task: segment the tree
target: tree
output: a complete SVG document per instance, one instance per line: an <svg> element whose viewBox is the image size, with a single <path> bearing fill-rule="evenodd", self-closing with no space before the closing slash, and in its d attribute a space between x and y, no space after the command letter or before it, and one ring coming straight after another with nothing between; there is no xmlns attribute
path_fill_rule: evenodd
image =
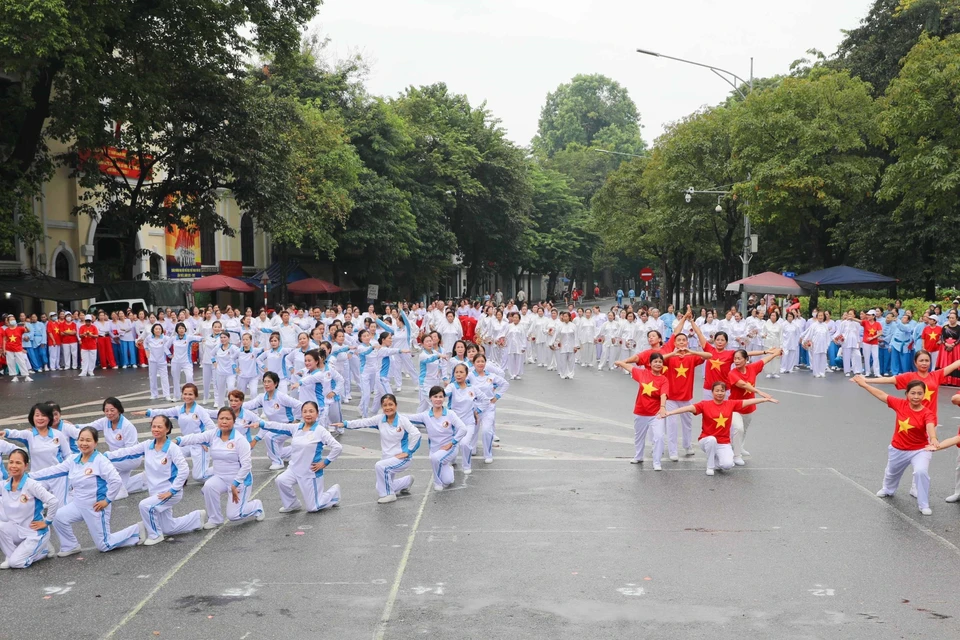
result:
<svg viewBox="0 0 960 640"><path fill-rule="evenodd" d="M920 258L920 273L928 299L934 299L937 279L955 268L955 261L948 257L955 254L960 235L953 222L960 200L960 160L956 157L960 144L960 128L956 116L956 105L960 97L960 33L942 39L923 36L905 59L901 72L890 84L883 102L883 111L880 121L894 160L884 171L878 198L894 204L892 221L896 236L896 244Z"/></svg>
<svg viewBox="0 0 960 640"><path fill-rule="evenodd" d="M284 132L301 125L316 132L317 122L284 101L271 100L246 81L245 59L258 52L281 58L298 48L300 27L314 15L320 0L291 0L280 4L259 0L219 3L182 0L123 3L70 4L44 0L26 5L15 0L0 0L0 59L14 80L5 83L5 98L0 104L0 120L6 125L0 138L10 151L0 164L0 219L13 221L16 203L35 195L58 161L67 163L80 170L83 187L94 190L77 210L125 230L129 271L134 258L133 239L140 226L191 223L230 231L216 209L218 189L230 189L242 208L255 216L262 227L297 206L297 198L318 195L297 187L283 172L299 162L280 142ZM137 163L141 176L118 181L101 171L97 160L106 146L120 150L120 161ZM67 146L68 154L52 155L48 140ZM10 233L24 235L16 225L4 224L0 232ZM298 219L297 226L309 232L306 222Z"/></svg>
<svg viewBox="0 0 960 640"><path fill-rule="evenodd" d="M877 121L878 107L870 94L870 86L846 73L817 68L804 78L787 78L776 88L749 96L731 123L732 165L735 175L744 176L733 187L751 219L773 235L772 241L782 265L802 269L833 265L842 260L847 249L846 241L834 233L839 221L854 215L873 197L882 161L871 150L880 141Z"/></svg>

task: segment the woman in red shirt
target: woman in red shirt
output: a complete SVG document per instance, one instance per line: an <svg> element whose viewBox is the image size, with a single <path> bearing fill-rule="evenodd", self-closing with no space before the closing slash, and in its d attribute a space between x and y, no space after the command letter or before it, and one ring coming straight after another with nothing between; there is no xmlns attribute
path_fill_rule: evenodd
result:
<svg viewBox="0 0 960 640"><path fill-rule="evenodd" d="M929 407L924 406L923 401L927 388L921 380L910 381L906 386L906 399L896 398L867 383L864 377L858 374L851 380L896 412L896 421L893 437L888 449L888 459L882 488L876 495L882 498L893 496L907 467L912 464L917 488L917 502L921 513L928 516L933 514L929 504L929 465L933 451L940 447L936 435L936 419Z"/></svg>
<svg viewBox="0 0 960 640"><path fill-rule="evenodd" d="M933 362L930 353L925 350L917 350L914 354L914 366L917 371L904 373L895 376L878 378L873 380L873 384L894 384L897 389L904 390L911 381L918 380L925 384L925 394L921 403L932 411L936 425L938 422L938 395L939 387L945 383L945 378L960 367L960 360L955 361L943 369L932 371Z"/></svg>
<svg viewBox="0 0 960 640"><path fill-rule="evenodd" d="M716 381L711 390L713 396L711 400L704 400L692 405L685 406L666 412L667 416L685 413L702 414L702 429L699 439L700 447L707 455L706 475L712 476L717 465L722 470L730 470L734 465L734 453L731 444L731 428L734 414L764 402L778 402L770 396L745 400L726 400L727 388L724 382Z"/></svg>
<svg viewBox="0 0 960 640"><path fill-rule="evenodd" d="M692 351L688 349L688 339L685 333L679 332L673 337L675 348L673 352L664 354L664 359L667 364L665 372L669 385L667 408L671 410L690 404L693 398L694 379L696 367L710 357L709 353L702 351ZM666 425L668 450L671 461L678 461L678 421L682 430L682 443L687 457L695 454L692 444L692 416L683 415L679 419L667 420Z"/></svg>
<svg viewBox="0 0 960 640"><path fill-rule="evenodd" d="M650 356L647 367L643 368L620 361L615 364L628 372L640 385L634 406L635 454L631 464L642 464L647 433L652 427L653 441L653 466L655 471L661 470L661 461L663 449L664 421L669 384L667 378L663 375L664 359L660 353L655 353Z"/></svg>
<svg viewBox="0 0 960 640"><path fill-rule="evenodd" d="M706 338L699 327L693 322L692 326L704 351L710 354L707 359L702 392L704 400L711 400L713 396L713 385L717 382L726 382L733 364L735 351L727 350L729 338L725 331L719 331L714 334L712 345ZM754 357L772 354L773 349L748 352L748 356Z"/></svg>
<svg viewBox="0 0 960 640"><path fill-rule="evenodd" d="M753 398L757 395L769 399L770 395L758 390L755 386L757 376L768 362L782 355L782 349L776 348L756 362L749 363L749 353L741 348L734 353L733 366L728 376L728 382L731 400L748 400ZM752 414L756 409L751 405L745 405L745 410L734 412L732 432L734 459L734 464L738 466L744 466L743 455L751 455L742 448L746 433L752 421Z"/></svg>

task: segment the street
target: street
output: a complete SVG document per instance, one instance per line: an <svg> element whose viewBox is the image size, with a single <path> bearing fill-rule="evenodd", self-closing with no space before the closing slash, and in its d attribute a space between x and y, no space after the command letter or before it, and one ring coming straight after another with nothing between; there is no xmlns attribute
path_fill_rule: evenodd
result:
<svg viewBox="0 0 960 640"><path fill-rule="evenodd" d="M906 475L895 498L877 499L895 416L891 411L837 373L816 381L806 372L760 382L781 404L760 406L749 433L747 466L706 477L704 453L664 464L659 474L649 464L631 466L635 383L624 374L577 368L573 381L528 365L524 379L514 382L497 410L499 443L493 465L475 464L473 475L464 478L458 467L455 488L434 493L424 448L414 459L412 495L387 505L377 505L372 465L380 457L377 433L349 432L341 438L345 452L325 474L327 485L342 485L342 507L317 514L278 514L279 498L263 450L254 449L254 495L264 501L267 520L178 536L156 546L97 553L83 525L75 526L85 551L75 557L46 560L26 570L0 572L5 618L0 638L220 638L333 637L345 639L432 637L495 638L626 638L649 632L665 638L845 638L960 637L956 591L960 565L960 506L942 501L953 489L955 451L933 454L930 518L919 515ZM0 382L7 426L23 427L29 404L46 398L60 402L66 418L79 424L99 417L102 397L118 395L129 413L150 406L145 370L118 371L81 379L65 373L40 375L34 384ZM113 530L136 522L139 493L113 506ZM960 410L949 404L950 389L941 392L940 437L954 435ZM177 515L203 506L197 482L190 481ZM415 410L415 387L406 379L400 398L400 412ZM149 432L146 418L136 418L141 440ZM346 417L357 417L355 405L345 407Z"/></svg>

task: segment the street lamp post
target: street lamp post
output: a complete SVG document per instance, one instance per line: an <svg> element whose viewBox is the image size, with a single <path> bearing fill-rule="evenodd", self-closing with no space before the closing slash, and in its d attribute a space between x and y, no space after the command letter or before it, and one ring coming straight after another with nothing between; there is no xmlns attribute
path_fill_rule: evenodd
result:
<svg viewBox="0 0 960 640"><path fill-rule="evenodd" d="M675 61L709 69L716 75L732 86L735 91L744 99L753 90L753 58L750 59L750 72L749 81L745 81L734 73L708 64L671 56L639 48L635 51L641 54ZM741 259L743 264L742 277L745 278L749 277L749 264L752 258L752 243L749 217L744 213L744 225L743 248ZM745 290L741 295L741 312L746 313L748 299L748 295ZM700 192L694 191L692 187L687 190L688 198L695 193L729 193L727 192L706 191ZM740 87L747 84L746 94ZM748 206L748 202L744 201L744 206ZM748 173L748 181L751 175Z"/></svg>

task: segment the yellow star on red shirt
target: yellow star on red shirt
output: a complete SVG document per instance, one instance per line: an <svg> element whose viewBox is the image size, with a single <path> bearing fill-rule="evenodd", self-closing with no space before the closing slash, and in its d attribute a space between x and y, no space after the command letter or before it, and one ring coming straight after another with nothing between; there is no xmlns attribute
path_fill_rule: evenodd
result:
<svg viewBox="0 0 960 640"><path fill-rule="evenodd" d="M721 360L717 359L712 359L709 361L713 370L721 371L722 369L723 362Z"/></svg>
<svg viewBox="0 0 960 640"><path fill-rule="evenodd" d="M8 337L8 341L11 342L15 342L17 341L17 337L13 335L12 335Z"/></svg>
<svg viewBox="0 0 960 640"><path fill-rule="evenodd" d="M931 332L927 334L928 339L930 340L934 340L937 338L936 333L931 331Z"/></svg>
<svg viewBox="0 0 960 640"><path fill-rule="evenodd" d="M878 333L876 329L869 329L869 333L872 338L874 336Z"/></svg>
<svg viewBox="0 0 960 640"><path fill-rule="evenodd" d="M684 367L681 363L681 365L674 368L675 373L677 377L685 377L690 368Z"/></svg>
<svg viewBox="0 0 960 640"><path fill-rule="evenodd" d="M658 390L652 382L650 383L641 383L642 389L642 395L644 395L652 397L653 392L657 392Z"/></svg>
<svg viewBox="0 0 960 640"><path fill-rule="evenodd" d="M721 414L715 419L715 423L717 428L726 428L727 424L728 418Z"/></svg>
<svg viewBox="0 0 960 640"><path fill-rule="evenodd" d="M924 399L922 400L925 402L929 402L932 398L933 392L934 391L928 388L925 391Z"/></svg>
<svg viewBox="0 0 960 640"><path fill-rule="evenodd" d="M909 419L905 420L898 420L898 432L906 432L915 427L911 424Z"/></svg>

